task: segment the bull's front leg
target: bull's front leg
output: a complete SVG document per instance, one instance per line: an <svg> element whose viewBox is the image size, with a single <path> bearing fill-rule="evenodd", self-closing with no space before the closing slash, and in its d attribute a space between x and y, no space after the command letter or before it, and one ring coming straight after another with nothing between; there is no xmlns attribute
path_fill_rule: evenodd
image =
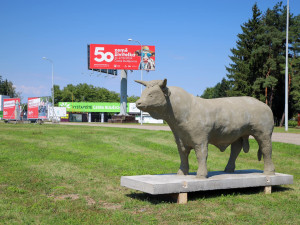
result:
<svg viewBox="0 0 300 225"><path fill-rule="evenodd" d="M181 140L177 138L175 138L177 146L181 161L180 167L177 173L179 175L188 175L189 171L189 164L188 157L191 149L184 146Z"/></svg>
<svg viewBox="0 0 300 225"><path fill-rule="evenodd" d="M207 165L208 147L208 143L206 142L203 143L194 147L198 163L198 168L196 177L202 179L208 178L207 177L208 172L207 169Z"/></svg>

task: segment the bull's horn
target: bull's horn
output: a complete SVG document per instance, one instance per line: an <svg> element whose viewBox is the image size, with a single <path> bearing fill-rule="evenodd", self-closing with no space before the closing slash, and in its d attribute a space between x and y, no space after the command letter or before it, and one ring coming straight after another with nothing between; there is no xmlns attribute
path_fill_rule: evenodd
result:
<svg viewBox="0 0 300 225"><path fill-rule="evenodd" d="M145 81L135 80L135 82L139 83L145 86L147 86L147 82Z"/></svg>
<svg viewBox="0 0 300 225"><path fill-rule="evenodd" d="M166 87L167 83L167 79L165 79L162 81L161 82L159 85L162 89Z"/></svg>

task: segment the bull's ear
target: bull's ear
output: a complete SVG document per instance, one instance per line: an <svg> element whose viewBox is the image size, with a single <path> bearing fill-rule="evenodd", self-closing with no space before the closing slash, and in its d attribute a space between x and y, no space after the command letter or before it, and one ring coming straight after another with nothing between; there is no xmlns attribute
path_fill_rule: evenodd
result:
<svg viewBox="0 0 300 225"><path fill-rule="evenodd" d="M145 81L135 80L135 82L139 83L145 86L147 86L147 82Z"/></svg>
<svg viewBox="0 0 300 225"><path fill-rule="evenodd" d="M170 96L171 94L170 90L168 89L166 85L167 85L167 79L164 79L159 86L160 86L163 92L166 97Z"/></svg>
<svg viewBox="0 0 300 225"><path fill-rule="evenodd" d="M167 79L164 79L159 85L161 88L162 89L166 88L167 83Z"/></svg>

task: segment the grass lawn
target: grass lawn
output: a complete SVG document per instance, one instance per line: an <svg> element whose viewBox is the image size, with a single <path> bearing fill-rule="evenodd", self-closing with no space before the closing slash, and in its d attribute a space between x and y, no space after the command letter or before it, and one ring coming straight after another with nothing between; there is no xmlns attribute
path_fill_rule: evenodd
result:
<svg viewBox="0 0 300 225"><path fill-rule="evenodd" d="M295 128L289 127L287 132L286 130L285 132L285 127L275 127L274 130L274 132L285 133L299 133L300 135L300 130L299 128Z"/></svg>
<svg viewBox="0 0 300 225"><path fill-rule="evenodd" d="M202 223L215 224L300 224L300 181L300 146L289 144L273 143L273 159L277 172L285 173L294 175L294 184L274 187L272 195L265 195L262 188L252 188L190 193L188 204L184 205L175 204L165 196L154 196L131 190L120 186L120 176L127 175L156 174L177 172L179 165L179 157L171 131L154 131L134 129L100 127L24 124L0 124L0 224L198 224ZM256 157L258 146L254 140L250 140L251 148L249 154L241 153L237 161L237 169L263 169L263 162L258 162ZM224 170L229 156L228 148L223 154L214 147L209 146L208 167L209 171ZM196 171L197 167L195 155L192 151L190 161L191 172Z"/></svg>

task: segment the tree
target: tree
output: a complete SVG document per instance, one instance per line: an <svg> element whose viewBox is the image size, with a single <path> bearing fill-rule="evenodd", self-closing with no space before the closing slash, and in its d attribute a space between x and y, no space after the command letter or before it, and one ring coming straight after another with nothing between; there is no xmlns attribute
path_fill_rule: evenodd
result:
<svg viewBox="0 0 300 225"><path fill-rule="evenodd" d="M130 103L134 103L141 97L135 96L134 95L132 96L127 97L127 102Z"/></svg>
<svg viewBox="0 0 300 225"><path fill-rule="evenodd" d="M217 85L211 88L207 88L201 96L203 98L209 99L214 98L227 97L228 95L227 93L230 89L230 85L229 81L224 78L223 78L221 82L217 83Z"/></svg>
<svg viewBox="0 0 300 225"><path fill-rule="evenodd" d="M96 87L95 86L84 83L85 84L79 84L75 86L71 84L69 84L61 90L59 86L58 85L54 85L54 100L56 105L60 102L120 102L120 96L117 92L110 91L104 88ZM127 101L130 102L134 102L140 97L134 96L130 96Z"/></svg>
<svg viewBox="0 0 300 225"><path fill-rule="evenodd" d="M289 67L289 105L291 105L291 111L295 113L296 112L300 109L300 56L300 15L297 16L292 19L292 24L289 35L291 44L289 54L290 54Z"/></svg>
<svg viewBox="0 0 300 225"><path fill-rule="evenodd" d="M230 96L240 96L245 95L254 97L268 104L272 110L277 123L283 117L284 107L284 93L285 81L284 77L285 69L285 53L286 31L286 7L280 2L275 5L272 9L267 9L263 15L255 4L252 9L252 18L242 25L242 33L238 35L238 39L236 48L231 49L232 55L230 58L233 62L226 68L229 73L227 74L230 84L230 89L226 92ZM299 16L290 15L290 19L289 58L289 93L290 117L299 106L300 95L299 60L299 52L300 27Z"/></svg>
<svg viewBox="0 0 300 225"><path fill-rule="evenodd" d="M8 79L3 80L1 74L0 77L0 95L6 95L11 97L12 98L16 97L20 97L20 93L17 93L14 86L12 82L7 80Z"/></svg>
<svg viewBox="0 0 300 225"><path fill-rule="evenodd" d="M238 34L237 47L231 49L232 55L230 58L233 62L225 69L230 73L227 76L232 87L228 92L228 96L241 96L246 95L251 96L253 91L252 86L257 77L261 70L261 64L260 60L257 56L256 48L260 45L258 37L262 32L261 17L261 12L258 8L256 3L252 8L252 18L242 25L241 28L243 32L240 34Z"/></svg>

